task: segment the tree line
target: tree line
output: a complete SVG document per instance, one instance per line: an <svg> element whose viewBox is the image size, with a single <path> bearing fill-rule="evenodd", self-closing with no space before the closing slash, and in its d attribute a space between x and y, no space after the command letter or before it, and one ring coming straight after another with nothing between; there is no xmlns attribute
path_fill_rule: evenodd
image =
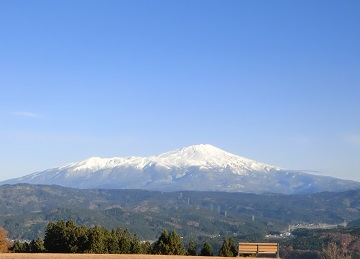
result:
<svg viewBox="0 0 360 259"><path fill-rule="evenodd" d="M195 241L191 240L186 249L181 237L177 234L175 230L169 233L165 228L157 240L152 245L149 241L141 242L136 234L132 235L128 229L123 230L120 228L110 230L101 226L88 227L83 225L79 227L73 220L67 221L60 220L55 223L51 222L46 227L44 239L39 238L26 242L15 241L10 248L10 251L17 253L40 253L44 252L53 253L82 253L105 254L148 254L171 255L191 255L212 256L213 252L212 247L208 241L204 243L198 254ZM221 256L232 257L238 255L235 246L235 241L231 238L226 238L223 243L218 254Z"/></svg>
<svg viewBox="0 0 360 259"><path fill-rule="evenodd" d="M74 221L66 221L60 220L55 223L49 223L46 228L44 239L40 238L33 239L29 242L14 241L10 246L6 231L0 227L0 253L7 252L36 253L88 253L111 254L149 254L172 255L191 255L212 256L214 254L211 244L207 241L203 243L202 247L198 249L194 240L190 241L186 248L181 237L174 231L169 233L165 228L155 243L140 241L136 234L132 235L128 229L123 230L120 228L108 230L107 228L96 226L89 228L85 226L77 226ZM345 258L360 259L360 228L342 228L334 230L314 230L300 229L293 232L297 238L286 239L280 242L281 246L280 253L281 257L285 259L338 259ZM237 255L234 238L226 238L222 243L221 248L217 251L216 255L227 257L232 257ZM259 242L264 240L257 239Z"/></svg>

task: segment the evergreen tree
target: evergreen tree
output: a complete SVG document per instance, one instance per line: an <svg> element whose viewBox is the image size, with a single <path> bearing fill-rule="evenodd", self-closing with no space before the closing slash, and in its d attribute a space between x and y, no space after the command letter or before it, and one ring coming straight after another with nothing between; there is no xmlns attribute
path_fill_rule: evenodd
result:
<svg viewBox="0 0 360 259"><path fill-rule="evenodd" d="M23 252L28 253L32 252L30 250L30 244L28 242L24 242L23 245Z"/></svg>
<svg viewBox="0 0 360 259"><path fill-rule="evenodd" d="M132 236L128 228L123 231L119 228L109 231L108 229L96 226L89 229L85 226L78 226L72 221L65 222L60 220L56 223L50 222L47 226L45 233L44 245L46 252L61 253L110 253L115 254L122 253L126 254L151 253L151 244L148 242L141 244L137 235ZM16 242L12 248L12 251L17 252L27 252L44 251L41 246L42 240L38 239L31 242L31 244L21 244L20 242ZM170 239L172 240L175 251L181 251L176 233L170 238L166 230L162 236L161 240L164 242L160 244L168 244ZM160 245L161 249L158 251L163 253L168 252L168 245L165 250L164 247Z"/></svg>
<svg viewBox="0 0 360 259"><path fill-rule="evenodd" d="M213 256L212 248L210 244L207 242L205 242L202 249L201 248L201 252L200 255L203 256Z"/></svg>
<svg viewBox="0 0 360 259"><path fill-rule="evenodd" d="M131 242L131 254L140 254L141 251L141 247L139 239L137 235L135 234L132 239Z"/></svg>
<svg viewBox="0 0 360 259"><path fill-rule="evenodd" d="M53 253L67 253L69 252L67 246L64 239L66 226L64 221L63 220L59 220L56 224L51 222L47 225L45 232L44 244L46 251Z"/></svg>
<svg viewBox="0 0 360 259"><path fill-rule="evenodd" d="M225 238L219 252L219 256L226 257L232 257L234 256L232 250L231 252L230 242Z"/></svg>
<svg viewBox="0 0 360 259"><path fill-rule="evenodd" d="M229 243L230 249L231 251L233 256L236 257L238 254L237 249L235 245L235 240L233 238L229 238L228 245Z"/></svg>
<svg viewBox="0 0 360 259"><path fill-rule="evenodd" d="M174 231L170 233L168 240L168 245L169 249L168 254L171 255L185 255L186 253L186 251L183 243L180 236L177 234L175 230L172 230Z"/></svg>
<svg viewBox="0 0 360 259"><path fill-rule="evenodd" d="M109 231L107 229L98 227L97 225L89 230L89 244L88 251L85 251L89 253L102 254L107 254L108 252L107 247L108 249L106 242L109 235Z"/></svg>
<svg viewBox="0 0 360 259"><path fill-rule="evenodd" d="M169 235L167 229L164 229L162 233L156 243L154 244L153 249L153 254L158 254L167 255L169 250L168 245L168 241Z"/></svg>
<svg viewBox="0 0 360 259"><path fill-rule="evenodd" d="M140 245L140 249L139 254L151 254L152 250L152 246L151 246L150 242L146 241L147 242L141 242Z"/></svg>
<svg viewBox="0 0 360 259"><path fill-rule="evenodd" d="M115 231L113 230L112 229L107 239L107 248L109 253L112 254L116 254L120 253L119 245L119 241L118 236L117 236Z"/></svg>
<svg viewBox="0 0 360 259"><path fill-rule="evenodd" d="M87 228L84 226L78 227L75 222L71 220L66 222L60 220L56 223L50 222L47 226L45 233L44 246L46 251L54 253L79 253L84 252L87 248L87 240L88 242L87 233Z"/></svg>
<svg viewBox="0 0 360 259"><path fill-rule="evenodd" d="M175 230L169 234L165 228L158 240L155 244L153 248L153 253L155 254L170 255L182 255L186 254L186 249L185 251L184 245L179 235L178 236Z"/></svg>
<svg viewBox="0 0 360 259"><path fill-rule="evenodd" d="M127 229L126 228L123 232L119 231L118 234L120 234L119 239L119 247L120 253L125 254L131 254L131 246L132 238L129 230Z"/></svg>
<svg viewBox="0 0 360 259"><path fill-rule="evenodd" d="M31 253L40 253L45 252L45 249L43 241L41 238L37 238L36 240L32 240L29 245L29 249Z"/></svg>
<svg viewBox="0 0 360 259"><path fill-rule="evenodd" d="M187 251L188 255L192 256L196 256L197 255L196 244L194 240L191 240L189 243L188 249Z"/></svg>
<svg viewBox="0 0 360 259"><path fill-rule="evenodd" d="M84 225L77 228L77 253L83 253L88 250L89 246L89 239L88 235L89 233L89 229L85 226Z"/></svg>
<svg viewBox="0 0 360 259"><path fill-rule="evenodd" d="M78 227L74 221L70 220L65 223L65 228L64 232L63 241L65 243L66 247L67 253L74 253L79 252L79 240L80 235Z"/></svg>
<svg viewBox="0 0 360 259"><path fill-rule="evenodd" d="M10 248L10 252L11 251L14 253L24 253L28 251L25 251L24 247L24 243L19 242L21 241L16 240Z"/></svg>

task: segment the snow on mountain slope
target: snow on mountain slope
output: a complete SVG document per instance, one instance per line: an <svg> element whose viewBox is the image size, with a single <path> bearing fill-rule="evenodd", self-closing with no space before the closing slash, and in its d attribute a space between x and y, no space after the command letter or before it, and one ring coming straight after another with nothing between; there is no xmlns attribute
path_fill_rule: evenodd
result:
<svg viewBox="0 0 360 259"><path fill-rule="evenodd" d="M216 168L226 170L231 169L232 172L238 174L243 174L249 171L259 171L280 170L281 168L264 164L245 158L231 154L213 146L208 144L201 145L197 145L183 148L179 150L173 151L168 152L153 158L157 163L171 167L176 167L197 166L203 169L209 169Z"/></svg>
<svg viewBox="0 0 360 259"><path fill-rule="evenodd" d="M224 171L230 169L233 173L240 174L244 174L249 171L255 171L264 172L274 170L280 170L281 168L276 167L257 162L249 159L234 155L208 144L204 144L200 145L196 145L165 153L157 156L145 157L133 157L123 158L119 157L109 158L105 158L93 157L83 161L69 164L58 168L50 169L52 170L57 169L62 171L67 170L69 175L88 175L92 172L111 168L122 167L126 168L130 167L141 170L150 166L156 166L156 167L170 170L174 168L178 168L199 167L200 169L207 170L215 169Z"/></svg>
<svg viewBox="0 0 360 259"><path fill-rule="evenodd" d="M77 188L95 188L138 189L169 191L187 190L210 191L253 192L257 193L266 192L289 193L305 193L323 191L355 189L360 188L360 183L321 176L316 176L300 172L290 171L277 167L268 165L232 154L208 144L201 144L187 147L155 156L145 157L117 157L104 159L97 157L32 174L22 177L1 182L0 185L5 184L25 183L36 184L54 184Z"/></svg>

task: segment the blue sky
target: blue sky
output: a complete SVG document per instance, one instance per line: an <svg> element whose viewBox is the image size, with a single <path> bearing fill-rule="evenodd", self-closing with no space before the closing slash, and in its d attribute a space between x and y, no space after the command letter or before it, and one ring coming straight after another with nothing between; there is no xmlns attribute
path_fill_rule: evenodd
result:
<svg viewBox="0 0 360 259"><path fill-rule="evenodd" d="M0 6L0 181L91 157L138 156L154 155L190 145L204 143L211 144L232 153L266 163L290 169L312 170L319 174L360 181L360 1L233 1L191 0L171 1L92 1L2 0Z"/></svg>

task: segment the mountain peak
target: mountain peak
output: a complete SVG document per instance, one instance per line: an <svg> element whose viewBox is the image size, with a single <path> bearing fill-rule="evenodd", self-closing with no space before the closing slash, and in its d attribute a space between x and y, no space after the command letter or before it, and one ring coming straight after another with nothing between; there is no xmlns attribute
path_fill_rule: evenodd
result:
<svg viewBox="0 0 360 259"><path fill-rule="evenodd" d="M78 162L13 179L2 182L0 184L28 183L33 184L54 184L78 188L92 188L139 189L169 191L182 190L213 191L279 192L284 193L307 192L322 191L336 189L341 190L355 188L359 188L360 183L341 181L327 177L312 176L301 172L290 171L235 155L208 144L200 144L186 147L155 156L145 157L122 157L104 158L94 157Z"/></svg>
<svg viewBox="0 0 360 259"><path fill-rule="evenodd" d="M249 171L262 171L267 172L271 170L279 170L281 168L265 164L249 159L232 154L209 144L200 144L186 147L177 150L164 153L155 157L157 163L161 164L168 167L173 167L174 166L182 168L189 167L197 167L201 169L211 170L215 169L226 170L231 170L235 174L243 174Z"/></svg>
<svg viewBox="0 0 360 259"><path fill-rule="evenodd" d="M186 147L183 148L178 151L191 154L213 155L217 155L225 153L228 153L212 145L208 144L197 144L199 145L194 145Z"/></svg>
<svg viewBox="0 0 360 259"><path fill-rule="evenodd" d="M158 156L159 157L165 157L174 156L186 158L202 159L217 156L221 156L228 153L224 151L209 144L200 144L198 145L194 145L186 147L176 150L164 153Z"/></svg>

